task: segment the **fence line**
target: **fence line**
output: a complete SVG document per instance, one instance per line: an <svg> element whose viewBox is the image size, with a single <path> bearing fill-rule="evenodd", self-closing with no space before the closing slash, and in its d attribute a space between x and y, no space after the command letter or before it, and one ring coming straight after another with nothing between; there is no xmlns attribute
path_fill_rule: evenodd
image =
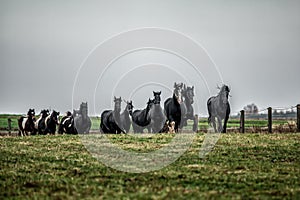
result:
<svg viewBox="0 0 300 200"><path fill-rule="evenodd" d="M297 132L300 132L300 104L297 104L299 105L289 107L289 108L276 107L275 110L279 110L279 109L283 110L287 110L297 108L296 113L297 129L296 127ZM273 116L273 108L271 107L269 107L267 108L259 111L263 111L267 110L268 112L267 111L268 128L268 132L271 133L273 132L272 128ZM245 115L247 115L244 110L241 110L240 113L240 127L239 131L240 133L244 133L245 131Z"/></svg>

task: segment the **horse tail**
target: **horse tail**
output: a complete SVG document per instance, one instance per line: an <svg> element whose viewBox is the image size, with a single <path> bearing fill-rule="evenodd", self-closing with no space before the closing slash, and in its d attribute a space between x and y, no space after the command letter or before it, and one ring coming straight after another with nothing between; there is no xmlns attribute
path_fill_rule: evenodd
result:
<svg viewBox="0 0 300 200"><path fill-rule="evenodd" d="M208 124L211 124L212 120L211 122L211 98L209 98L207 102L207 107L209 116L208 119Z"/></svg>
<svg viewBox="0 0 300 200"><path fill-rule="evenodd" d="M208 124L211 124L211 116L209 114L208 120Z"/></svg>
<svg viewBox="0 0 300 200"><path fill-rule="evenodd" d="M18 121L19 130L23 129L22 128L22 122L24 117L23 116L19 118Z"/></svg>
<svg viewBox="0 0 300 200"><path fill-rule="evenodd" d="M23 129L24 131L23 124L24 116L21 116L18 120L19 134L19 136L23 136Z"/></svg>

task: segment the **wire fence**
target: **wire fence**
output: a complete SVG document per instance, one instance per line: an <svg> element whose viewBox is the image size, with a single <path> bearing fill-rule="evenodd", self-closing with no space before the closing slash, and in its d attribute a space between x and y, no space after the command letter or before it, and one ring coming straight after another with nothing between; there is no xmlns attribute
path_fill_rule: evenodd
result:
<svg viewBox="0 0 300 200"><path fill-rule="evenodd" d="M235 118L239 120L240 125L238 131L241 132L266 132L270 133L275 132L295 132L300 131L299 123L300 119L299 112L300 114L300 105L296 106L282 107L276 106L278 107L271 107L265 108L258 110L254 113L248 112L244 110L240 111L239 115Z"/></svg>

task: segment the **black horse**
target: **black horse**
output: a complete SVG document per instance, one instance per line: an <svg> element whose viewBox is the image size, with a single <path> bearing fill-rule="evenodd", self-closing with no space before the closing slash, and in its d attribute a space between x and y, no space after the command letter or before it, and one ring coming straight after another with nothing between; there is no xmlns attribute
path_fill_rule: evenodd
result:
<svg viewBox="0 0 300 200"><path fill-rule="evenodd" d="M50 114L48 108L46 111L45 109L40 112L40 117L36 120L35 124L35 128L37 129L39 134L44 134L46 127L45 120Z"/></svg>
<svg viewBox="0 0 300 200"><path fill-rule="evenodd" d="M144 128L148 128L148 133L150 128L148 126L150 125L151 121L150 115L149 110L150 112L151 107L154 103L154 100L151 100L149 97L146 108L142 110L135 110L132 114L132 122L134 133L143 133Z"/></svg>
<svg viewBox="0 0 300 200"><path fill-rule="evenodd" d="M175 81L174 86L173 98L168 98L164 103L164 107L166 116L169 124L167 124L171 127L172 133L177 132L178 132L178 128L180 124L181 120L181 108L180 104L182 103L182 97L183 83L178 83L178 85Z"/></svg>
<svg viewBox="0 0 300 200"><path fill-rule="evenodd" d="M114 106L114 110L105 110L101 115L100 132L103 133L125 133L125 132L121 127L120 129L121 124L120 115L121 108L121 104L122 100L121 97L119 98L114 97L114 101L115 105Z"/></svg>
<svg viewBox="0 0 300 200"><path fill-rule="evenodd" d="M61 118L63 119L61 119L59 124L59 128L58 132L61 134L65 133L68 134L78 134L78 133L75 127L74 122L74 118L71 112L69 111L65 113L67 114Z"/></svg>
<svg viewBox="0 0 300 200"><path fill-rule="evenodd" d="M88 106L87 102L82 102L80 105L80 109L78 110L73 110L74 124L76 129L78 133L89 133L91 126L91 120L88 115Z"/></svg>
<svg viewBox="0 0 300 200"><path fill-rule="evenodd" d="M121 122L121 129L125 131L127 133L129 132L131 124L131 121L130 116L132 115L133 107L132 101L125 101L126 105L125 109L121 114L120 118Z"/></svg>
<svg viewBox="0 0 300 200"><path fill-rule="evenodd" d="M161 131L163 129L166 118L164 114L163 110L160 104L161 99L160 94L161 96L161 92L162 91L158 92L153 91L154 99L154 103L150 110L151 128L150 126L152 134L153 133L157 133Z"/></svg>
<svg viewBox="0 0 300 200"><path fill-rule="evenodd" d="M18 119L19 133L20 136L25 136L30 134L34 135L36 134L35 123L35 117L34 119L35 114L35 110L33 109L29 109L29 110L26 117L24 116L22 116Z"/></svg>
<svg viewBox="0 0 300 200"><path fill-rule="evenodd" d="M51 114L52 115L47 116L44 122L45 124L45 129L44 134L49 134L47 133L54 134L55 134L56 130L56 125L60 124L59 123L59 115L60 113L55 111L54 109Z"/></svg>
<svg viewBox="0 0 300 200"><path fill-rule="evenodd" d="M181 112L182 118L181 116L182 121L180 127L181 129L183 126L187 126L187 120L189 119L194 121L193 131L196 131L197 129L198 122L195 118L194 114L194 110L192 105L194 102L194 86L191 87L184 85L184 88L182 94L184 99L182 104L181 105Z"/></svg>
<svg viewBox="0 0 300 200"><path fill-rule="evenodd" d="M217 96L210 97L207 102L208 114L209 112L208 123L211 124L212 122L215 132L221 132L226 133L226 127L230 112L230 105L228 99L230 90L228 86L227 85L223 85L220 89L219 87L217 88L221 90L220 91ZM217 119L218 126L216 129L216 120ZM222 128L222 121L224 118L224 124Z"/></svg>

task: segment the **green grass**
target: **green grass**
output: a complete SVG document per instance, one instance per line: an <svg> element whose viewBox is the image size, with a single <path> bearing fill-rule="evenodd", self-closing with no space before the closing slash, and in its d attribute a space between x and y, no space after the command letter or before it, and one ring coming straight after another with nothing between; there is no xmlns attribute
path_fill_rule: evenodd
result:
<svg viewBox="0 0 300 200"><path fill-rule="evenodd" d="M198 156L200 147L204 138L204 134L198 134L189 150L175 162L163 169L148 173L136 174L121 172L107 167L92 157L81 143L79 136L58 135L54 136L6 137L0 138L0 199L10 198L19 199L79 199L83 198L94 199L217 199L268 199L272 198L279 199L300 199L300 134L290 134L223 134L213 150L205 160L200 160ZM150 151L158 148L172 139L172 135L166 134L164 135L155 135L148 139L140 139L126 135L113 135L109 136L114 143L125 149L131 149L137 151Z"/></svg>

